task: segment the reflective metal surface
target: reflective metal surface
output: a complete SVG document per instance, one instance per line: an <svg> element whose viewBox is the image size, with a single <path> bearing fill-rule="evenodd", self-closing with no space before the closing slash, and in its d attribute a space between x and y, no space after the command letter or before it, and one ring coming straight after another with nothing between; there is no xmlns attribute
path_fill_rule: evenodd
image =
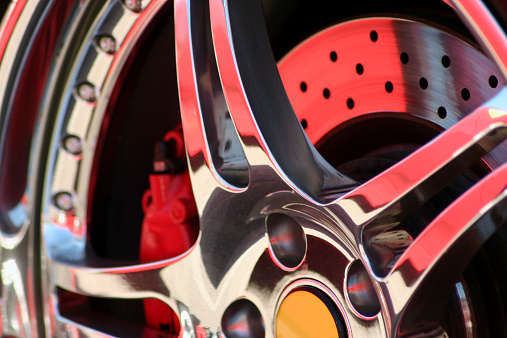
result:
<svg viewBox="0 0 507 338"><path fill-rule="evenodd" d="M272 54L260 1L174 1L176 56L181 112L192 185L200 220L199 239L187 252L170 259L148 263L109 260L98 257L88 242L89 198L94 179L92 169L112 92L121 80L120 73L146 27L167 4L161 0L77 4L66 12L70 21L58 33L67 38L52 66L33 133L26 192L18 202L0 214L14 225L1 233L2 325L3 335L36 336L148 336L161 333L136 325L122 327L98 317L89 317L62 306L65 293L77 295L76 306L81 296L118 300L156 298L171 307L179 316L182 336L272 337L278 332L276 319L287 300L299 290L314 288L331 316L339 319L338 334L359 337L446 336L436 310L445 302L447 290L456 290L466 336L476 335L472 304L461 274L473 256L506 221L507 173L504 141L507 137L506 36L480 1L450 1L495 64L491 62L465 38L429 22L393 17L369 17L340 23L311 36L277 64ZM352 179L331 165L314 146L350 123L377 117L409 120L441 134L366 182ZM404 228L404 222L459 176L478 163L490 168L419 231ZM0 68L0 85L12 76L5 65L16 59L8 53L26 48L20 45L5 49ZM41 17L28 3L16 23ZM15 36L16 30L5 33L1 36ZM15 7L6 22L17 13Z"/></svg>

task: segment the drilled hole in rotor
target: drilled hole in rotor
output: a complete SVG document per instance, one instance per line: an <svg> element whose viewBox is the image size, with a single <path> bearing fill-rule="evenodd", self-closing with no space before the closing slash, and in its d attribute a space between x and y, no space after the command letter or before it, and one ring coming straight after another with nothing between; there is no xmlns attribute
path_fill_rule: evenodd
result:
<svg viewBox="0 0 507 338"><path fill-rule="evenodd" d="M442 58L441 63L442 61L442 66L446 68L450 67L451 61L449 56L445 55Z"/></svg>
<svg viewBox="0 0 507 338"><path fill-rule="evenodd" d="M323 91L323 95L327 100L330 96L330 90L327 88L326 87Z"/></svg>
<svg viewBox="0 0 507 338"><path fill-rule="evenodd" d="M409 57L407 53L403 52L402 54L401 52L400 58L400 62L401 60L402 64L407 64L409 61Z"/></svg>
<svg viewBox="0 0 507 338"><path fill-rule="evenodd" d="M468 101L470 98L470 92L467 88L463 88L461 92L461 96L464 101Z"/></svg>
<svg viewBox="0 0 507 338"><path fill-rule="evenodd" d="M306 82L302 82L301 81L300 88L302 92L306 92L308 88Z"/></svg>
<svg viewBox="0 0 507 338"><path fill-rule="evenodd" d="M356 65L356 70L357 74L362 75L364 71L364 69L363 65L359 63L359 64Z"/></svg>
<svg viewBox="0 0 507 338"><path fill-rule="evenodd" d="M437 111L438 115L441 119L445 119L447 116L447 112L445 107L441 106L442 107L439 107Z"/></svg>
<svg viewBox="0 0 507 338"><path fill-rule="evenodd" d="M388 81L385 84L385 88L388 93L392 93L393 89L393 85L392 82Z"/></svg>
<svg viewBox="0 0 507 338"><path fill-rule="evenodd" d="M306 120L304 119L302 119L301 122L301 124L303 128L304 129L306 130L308 126L308 124Z"/></svg>
<svg viewBox="0 0 507 338"><path fill-rule="evenodd" d="M333 50L330 54L330 58L332 62L336 62L337 60L337 53L334 51Z"/></svg>
<svg viewBox="0 0 507 338"><path fill-rule="evenodd" d="M421 89L426 90L428 87L428 80L424 77L419 80L419 85Z"/></svg>
<svg viewBox="0 0 507 338"><path fill-rule="evenodd" d="M491 88L496 88L498 85L498 80L495 76L491 75L493 76L490 76L488 81Z"/></svg>
<svg viewBox="0 0 507 338"><path fill-rule="evenodd" d="M347 106L349 109L353 109L354 107L354 100L351 98L350 97L347 101Z"/></svg>
<svg viewBox="0 0 507 338"><path fill-rule="evenodd" d="M266 229L269 241L269 248L270 254L275 263L280 267L287 270L292 270L298 268L304 260L306 255L307 243L306 235L301 225L293 218L284 214L279 213L275 213L269 215L266 219Z"/></svg>
<svg viewBox="0 0 507 338"><path fill-rule="evenodd" d="M223 315L221 323L223 332L225 336L233 338L254 337L265 337L265 327L262 316L255 304L246 299L239 299L230 304Z"/></svg>
<svg viewBox="0 0 507 338"><path fill-rule="evenodd" d="M376 42L378 39L378 33L374 30L370 32L370 38L372 42Z"/></svg>

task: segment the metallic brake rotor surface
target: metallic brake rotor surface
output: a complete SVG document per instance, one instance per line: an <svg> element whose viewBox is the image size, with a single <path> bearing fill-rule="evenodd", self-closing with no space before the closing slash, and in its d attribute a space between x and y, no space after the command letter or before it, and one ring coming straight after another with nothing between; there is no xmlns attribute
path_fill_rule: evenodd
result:
<svg viewBox="0 0 507 338"><path fill-rule="evenodd" d="M337 126L356 117L372 113L395 112L404 113L424 119L443 129L453 125L466 114L494 95L504 84L495 65L471 44L468 39L428 24L401 18L383 18L379 17L350 21L329 28L311 37L292 50L279 64L280 73L291 102L311 141L316 143Z"/></svg>

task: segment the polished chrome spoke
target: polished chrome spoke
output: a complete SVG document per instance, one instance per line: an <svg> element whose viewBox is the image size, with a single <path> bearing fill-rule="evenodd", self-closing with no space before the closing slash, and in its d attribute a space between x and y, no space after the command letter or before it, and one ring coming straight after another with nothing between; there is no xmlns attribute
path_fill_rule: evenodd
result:
<svg viewBox="0 0 507 338"><path fill-rule="evenodd" d="M392 337L399 334L401 318L410 305L410 323L421 322L419 316L427 316L431 314L428 290L449 290L443 287L457 282L462 271L474 254L505 220L505 184L507 177L507 167L501 167L485 177L445 210L414 240L406 231L391 230L401 224L405 218L415 211L462 173L475 163L507 137L507 113L504 109L507 98L507 89L503 88L496 96L431 142L389 169L329 206L341 220L363 253L366 264L383 289L384 305L389 317ZM444 294L434 293L432 301L440 303ZM422 302L414 297L422 294L426 298ZM404 243L400 244L400 237L406 234ZM427 330L429 326L423 326L423 330Z"/></svg>
<svg viewBox="0 0 507 338"><path fill-rule="evenodd" d="M118 268L98 268L71 266L55 262L51 267L54 278L55 285L69 291L84 295L96 297L124 298L127 299L132 298L167 297L169 292L158 276L162 267L171 264L171 262L157 263L159 264L136 265Z"/></svg>
<svg viewBox="0 0 507 338"><path fill-rule="evenodd" d="M507 166L504 165L485 178L452 204L421 233L402 255L389 274L381 283L392 322L392 331L397 333L403 313L410 306L410 316L414 317L431 314L432 303L428 298L428 294L433 293L432 297L437 298L437 302L446 298L440 297L451 286L457 282L463 270L473 256L482 246L485 242L507 219L506 207L507 203Z"/></svg>
<svg viewBox="0 0 507 338"><path fill-rule="evenodd" d="M200 206L205 202L200 200L209 194L208 189L214 190L213 180L228 191L242 191L248 183L248 176L247 165L232 122L227 116L227 107L221 89L209 35L209 29L206 25L207 4L203 2L174 1L175 21L176 52L181 115L185 136L187 154L189 158L191 171L200 173L193 179L194 191L200 191L196 196L197 205ZM203 172L202 165L207 168Z"/></svg>
<svg viewBox="0 0 507 338"><path fill-rule="evenodd" d="M426 202L433 196L497 145L506 137L506 119L504 111L500 108L507 98L507 89L503 89L492 99L444 133L397 164L340 199L336 203L344 210L340 212L347 225L360 243L364 231L380 232L395 227L403 218Z"/></svg>
<svg viewBox="0 0 507 338"><path fill-rule="evenodd" d="M264 23L261 2L257 0L234 2L210 0L211 27L215 52L224 94L232 117L243 144L245 153L252 170L260 166L272 166L289 185L315 199L331 187L336 191L343 191L354 186L355 182L337 173L318 153L306 136L293 111L282 84L270 46Z"/></svg>

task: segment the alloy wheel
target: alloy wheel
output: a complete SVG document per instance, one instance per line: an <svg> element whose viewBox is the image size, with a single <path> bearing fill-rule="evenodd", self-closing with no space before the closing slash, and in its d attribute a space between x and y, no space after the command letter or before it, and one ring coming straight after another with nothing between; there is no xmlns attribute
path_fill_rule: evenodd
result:
<svg viewBox="0 0 507 338"><path fill-rule="evenodd" d="M321 314L319 328L336 336L442 336L457 332L469 337L480 334L500 334L506 328L480 324L479 312L489 301L473 295L473 288L483 285L464 269L505 222L505 113L507 56L505 34L490 11L479 1L452 1L450 5L481 45L441 24L405 14L362 16L321 29L293 49L277 66L273 56L261 1L174 1L174 33L180 108L172 100L155 103L152 109L180 109L191 185L199 219L198 225L188 221L190 242L175 256L138 260L140 233L127 225L135 213L129 206L113 209L123 185L136 185L124 171L138 172L137 164L127 161L139 143L151 144L173 128L170 140L178 140L179 112L149 115L146 119L159 126L136 139L136 113L123 113L135 105L134 95L150 100L150 91L124 85L150 72L138 64L141 54L148 66L155 56L144 48L159 42L149 39L171 15L171 4L156 0L76 4L49 3L36 5L29 1L13 5L4 22L3 34L18 44L5 45L0 77L7 84L2 115L2 188L2 205L2 328L5 335L91 336L160 335L250 337L291 334L295 326L286 323L308 312L293 310L304 306ZM167 320L149 328L150 318L129 321L160 307ZM13 132L24 119L33 124L26 135ZM24 142L20 172L13 143ZM300 330L316 330L315 323L302 317ZM34 70L42 73L40 85L31 85L29 79ZM39 63L32 60L45 47L48 57ZM22 99L24 93L33 93L35 108ZM37 33L52 32L47 47ZM107 157L118 150L125 152L120 160ZM51 26L51 18L63 17L61 26ZM182 204L185 213L193 214L192 204ZM443 204L434 205L441 194L448 196ZM156 299L156 306L146 304L145 299ZM478 48L490 55L490 62Z"/></svg>

